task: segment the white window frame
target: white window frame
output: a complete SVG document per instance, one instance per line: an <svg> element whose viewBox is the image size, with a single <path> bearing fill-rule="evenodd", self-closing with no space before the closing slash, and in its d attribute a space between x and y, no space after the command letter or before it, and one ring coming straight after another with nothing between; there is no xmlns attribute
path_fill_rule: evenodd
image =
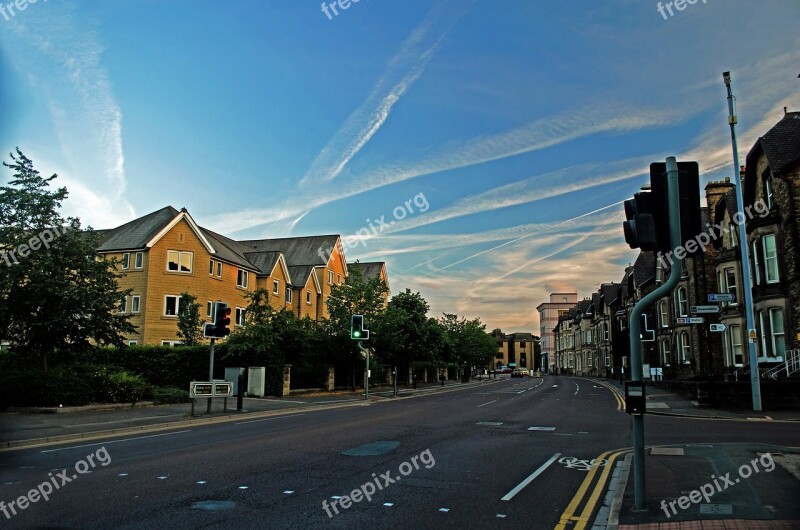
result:
<svg viewBox="0 0 800 530"><path fill-rule="evenodd" d="M292 298L293 300L292 293L292 288L287 285L285 291L285 303L292 303Z"/></svg>
<svg viewBox="0 0 800 530"><path fill-rule="evenodd" d="M688 332L684 331L679 334L679 341L678 345L679 351L680 363L685 365L690 364L691 354L691 343L690 338Z"/></svg>
<svg viewBox="0 0 800 530"><path fill-rule="evenodd" d="M675 309L677 317L688 317L688 303L686 287L684 286L680 286L676 289L675 300Z"/></svg>
<svg viewBox="0 0 800 530"><path fill-rule="evenodd" d="M786 345L786 337L784 321L783 309L778 307L769 308L770 333L771 351L771 357L777 358L781 358L785 355ZM780 354L777 345L779 339L782 343ZM780 332L776 332L776 322L780 324ZM776 313L780 313L780 318L776 318Z"/></svg>
<svg viewBox="0 0 800 530"><path fill-rule="evenodd" d="M246 308L236 307L235 310L235 315L234 313L235 318L234 322L236 326L244 327L246 320Z"/></svg>
<svg viewBox="0 0 800 530"><path fill-rule="evenodd" d="M311 305L311 292L310 290L306 290L306 303L307 305Z"/></svg>
<svg viewBox="0 0 800 530"><path fill-rule="evenodd" d="M127 296L123 296L120 300L120 303L118 307L118 313L123 314L127 312Z"/></svg>
<svg viewBox="0 0 800 530"><path fill-rule="evenodd" d="M279 280L273 280L273 289L272 294L275 295L279 295L280 289L280 284Z"/></svg>
<svg viewBox="0 0 800 530"><path fill-rule="evenodd" d="M122 254L121 265L122 269L127 271L130 267L130 252L126 252Z"/></svg>
<svg viewBox="0 0 800 530"><path fill-rule="evenodd" d="M669 318L668 311L668 305L667 300L661 300L659 303L659 328L665 328L669 327L669 323L668 318Z"/></svg>
<svg viewBox="0 0 800 530"><path fill-rule="evenodd" d="M215 271L216 265L216 260L215 260L212 258L210 258L209 275L212 276L213 276Z"/></svg>
<svg viewBox="0 0 800 530"><path fill-rule="evenodd" d="M670 365L670 347L668 339L664 339L660 341L660 354L662 367Z"/></svg>
<svg viewBox="0 0 800 530"><path fill-rule="evenodd" d="M736 273L736 268L731 267L723 269L722 273L723 275L725 292L734 294L735 298L733 302L723 304L726 306L730 305L734 307L738 304L739 295L738 290L738 279ZM732 285L730 281L732 277L733 281Z"/></svg>
<svg viewBox="0 0 800 530"><path fill-rule="evenodd" d="M167 257L166 270L169 272L183 274L192 274L193 270L193 252L187 251L167 250ZM177 255L177 263L178 269L174 270L170 269L171 258L173 255ZM184 256L188 256L189 260L189 266L187 271L180 270L183 264L183 260Z"/></svg>
<svg viewBox="0 0 800 530"><path fill-rule="evenodd" d="M243 269L239 268L237 272L237 287L243 288L247 289L249 282L249 277L248 271Z"/></svg>
<svg viewBox="0 0 800 530"><path fill-rule="evenodd" d="M757 241L753 241L752 245L753 265L755 282L755 285L761 285L761 276L759 256Z"/></svg>
<svg viewBox="0 0 800 530"><path fill-rule="evenodd" d="M143 267L143 257L144 253L141 251L139 251L135 253L134 264L134 269L142 269Z"/></svg>
<svg viewBox="0 0 800 530"><path fill-rule="evenodd" d="M177 318L179 313L180 305L180 295L164 295L164 301L163 316L170 318ZM172 298L176 299L175 300L175 314L167 314L168 304L168 300Z"/></svg>
<svg viewBox="0 0 800 530"><path fill-rule="evenodd" d="M216 276L219 278L223 277L222 276L223 265L222 261L217 261Z"/></svg>
<svg viewBox="0 0 800 530"><path fill-rule="evenodd" d="M138 345L138 340L128 340L127 342L128 346L134 346Z"/></svg>
<svg viewBox="0 0 800 530"><path fill-rule="evenodd" d="M329 277L328 281L329 285L334 285L334 279L335 279L334 275L334 271L328 271L329 273Z"/></svg>
<svg viewBox="0 0 800 530"><path fill-rule="evenodd" d="M131 298L131 314L139 314L141 311L141 296L139 295L132 295Z"/></svg>
<svg viewBox="0 0 800 530"><path fill-rule="evenodd" d="M764 269L765 281L768 285L780 282L780 273L777 252L777 244L775 234L767 234L762 237L762 246L764 261ZM771 241L773 249L773 254L769 256L767 246L767 241ZM771 262L774 266L774 277L771 273L770 266Z"/></svg>
<svg viewBox="0 0 800 530"><path fill-rule="evenodd" d="M731 324L728 328L730 344L730 358L732 366L740 367L744 365L744 351L741 325L737 324ZM740 360L737 363L737 354Z"/></svg>
<svg viewBox="0 0 800 530"><path fill-rule="evenodd" d="M771 210L773 206L773 199L772 180L771 175L764 178L764 196L766 204L769 210Z"/></svg>
<svg viewBox="0 0 800 530"><path fill-rule="evenodd" d="M208 302L207 300L207 312L206 316L209 317L213 317L213 301L209 300Z"/></svg>
<svg viewBox="0 0 800 530"><path fill-rule="evenodd" d="M174 347L183 345L183 342L178 340L162 340L161 343L162 346Z"/></svg>

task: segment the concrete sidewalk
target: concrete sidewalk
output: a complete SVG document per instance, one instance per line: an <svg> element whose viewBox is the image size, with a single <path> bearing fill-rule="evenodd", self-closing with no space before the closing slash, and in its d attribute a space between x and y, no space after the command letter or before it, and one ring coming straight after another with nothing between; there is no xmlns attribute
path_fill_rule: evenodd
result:
<svg viewBox="0 0 800 530"><path fill-rule="evenodd" d="M783 420L788 421L800 421L800 410L780 410L763 412L756 412L738 409L728 409L701 407L697 402L691 401L684 396L648 383L645 390L646 400L646 414L722 419L731 419L755 421ZM613 379L593 378L608 384L612 384L624 394L624 386L617 380Z"/></svg>
<svg viewBox="0 0 800 530"><path fill-rule="evenodd" d="M359 391L318 392L296 395L285 398L245 398L242 411L236 411L236 398L228 398L227 412L223 412L223 399L214 399L211 415L205 415L206 400L198 400L195 410L196 416L191 416L191 404L151 406L123 406L110 409L103 405L59 410L59 413L0 413L0 448L21 447L59 441L66 441L104 435L113 435L149 431L186 425L222 422L245 415L264 416L296 412L305 410L365 405L363 389ZM489 383L486 379L462 383L448 381L445 385L420 383L416 390L402 387L396 399L393 395L393 389L378 387L370 390L370 402L405 398L432 393L451 391Z"/></svg>
<svg viewBox="0 0 800 530"><path fill-rule="evenodd" d="M608 525L610 529L687 529L772 528L795 529L800 527L800 455L783 447L745 444L697 444L648 448L646 461L647 489L646 493L647 507L645 511L635 511L635 507L632 477L629 478L617 519L618 525Z"/></svg>

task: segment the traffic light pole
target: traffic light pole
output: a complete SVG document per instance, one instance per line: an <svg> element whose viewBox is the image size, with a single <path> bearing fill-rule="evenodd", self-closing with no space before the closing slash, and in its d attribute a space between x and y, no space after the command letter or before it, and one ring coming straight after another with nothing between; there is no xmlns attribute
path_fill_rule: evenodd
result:
<svg viewBox="0 0 800 530"><path fill-rule="evenodd" d="M739 246L741 250L741 266L742 272L744 300L748 333L748 343L753 411L760 412L762 408L758 360L755 341L750 338L750 330L755 330L752 299L752 284L750 269L749 247L746 234L745 221L746 217L743 212L743 192L740 171L738 149L735 128L737 121L734 106L734 98L732 93L730 73L724 72L723 77L727 92L729 112L728 122L730 126L734 164L734 179L737 201L737 209L738 215L742 222L738 224Z"/></svg>
<svg viewBox="0 0 800 530"><path fill-rule="evenodd" d="M210 352L209 375L209 381L213 382L214 364L215 339L215 338L210 338ZM207 401L207 414L211 414L212 404L212 399L210 396Z"/></svg>
<svg viewBox="0 0 800 530"><path fill-rule="evenodd" d="M358 344L359 346L365 354L365 401L369 400L368 394L369 392L369 349L363 347L360 342Z"/></svg>
<svg viewBox="0 0 800 530"><path fill-rule="evenodd" d="M671 265L669 277L665 283L641 299L634 307L629 319L631 363L631 382L641 382L643 378L643 370L641 350L641 316L646 308L650 306L659 299L671 293L680 281L684 261L675 254ZM645 458L644 435L644 414L633 414L631 418L632 424L635 507L638 511L646 509L645 490ZM676 249L681 247L681 232L678 169L676 157L668 157L666 161L670 236L671 248Z"/></svg>

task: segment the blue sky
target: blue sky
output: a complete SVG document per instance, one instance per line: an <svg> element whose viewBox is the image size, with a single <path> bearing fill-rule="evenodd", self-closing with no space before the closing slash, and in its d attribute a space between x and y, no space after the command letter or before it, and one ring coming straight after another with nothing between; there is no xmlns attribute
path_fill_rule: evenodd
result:
<svg viewBox="0 0 800 530"><path fill-rule="evenodd" d="M40 0L13 14L0 12L0 150L6 154L18 145L45 174L56 172L72 194L64 209L96 228L109 228L168 205L187 208L200 224L238 238L370 233L345 251L349 260L386 260L392 289L420 291L430 301L433 315L451 311L511 331L537 331L536 306L552 291L575 290L587 297L603 282L618 281L636 254L623 243L621 203L648 181L647 165L671 155L700 162L703 183L733 175L723 71L731 70L738 104L741 155L789 109L800 110L800 3L783 0L701 0L663 17L652 0L547 2L470 0L404 1L362 0L328 18L317 0L252 0L90 1Z"/></svg>

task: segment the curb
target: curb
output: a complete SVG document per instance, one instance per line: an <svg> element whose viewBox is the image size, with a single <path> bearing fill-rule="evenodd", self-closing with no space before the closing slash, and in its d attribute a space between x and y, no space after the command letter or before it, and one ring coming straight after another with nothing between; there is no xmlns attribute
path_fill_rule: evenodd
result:
<svg viewBox="0 0 800 530"><path fill-rule="evenodd" d="M632 453L628 453L625 458L622 465L622 469L619 476L619 482L611 502L608 518L607 530L618 530L619 526L619 517L629 477L631 467Z"/></svg>
<svg viewBox="0 0 800 530"><path fill-rule="evenodd" d="M56 414L77 413L91 411L99 411L125 409L140 408L146 408L160 406L168 406L172 404L156 405L152 400L132 403L115 403L67 407L8 407L7 412L13 414Z"/></svg>
<svg viewBox="0 0 800 530"><path fill-rule="evenodd" d="M72 434L41 438L0 442L0 453L23 449L47 446L65 442L81 440L94 440L107 437L114 437L128 434L156 432L190 426L200 426L231 422L246 419L257 419L274 416L289 415L307 412L362 406L408 399L430 395L437 393L445 393L461 390L482 384L481 382L474 384L466 384L434 392L429 392L419 395L401 396L366 402L362 400L312 405L307 406L248 413L230 414L205 418L198 418L134 427L129 427Z"/></svg>

